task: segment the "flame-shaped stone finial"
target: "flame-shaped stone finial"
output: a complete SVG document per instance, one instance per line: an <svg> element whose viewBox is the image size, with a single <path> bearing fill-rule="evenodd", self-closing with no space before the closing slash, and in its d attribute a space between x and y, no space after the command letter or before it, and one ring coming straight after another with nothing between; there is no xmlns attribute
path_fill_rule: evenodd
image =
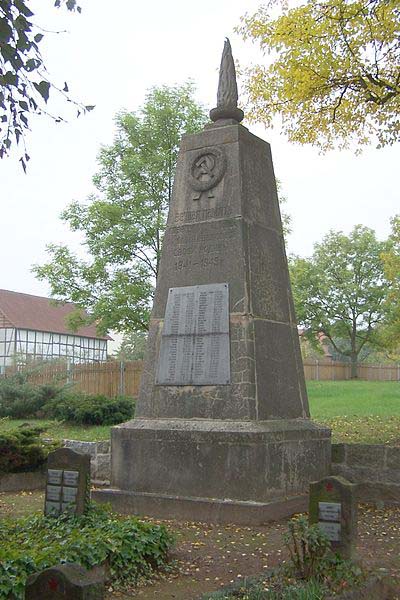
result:
<svg viewBox="0 0 400 600"><path fill-rule="evenodd" d="M238 122L242 121L244 117L243 111L237 107L238 97L238 92L236 78L236 72L230 42L228 38L226 38L222 55L219 76L219 81L217 97L217 107L210 111L210 117L213 122L223 119L233 119Z"/></svg>

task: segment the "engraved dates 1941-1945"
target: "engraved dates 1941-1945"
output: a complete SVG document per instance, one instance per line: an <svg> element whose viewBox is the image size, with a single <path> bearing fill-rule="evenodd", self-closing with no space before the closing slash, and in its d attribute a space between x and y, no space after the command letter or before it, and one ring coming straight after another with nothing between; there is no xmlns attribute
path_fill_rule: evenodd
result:
<svg viewBox="0 0 400 600"><path fill-rule="evenodd" d="M219 254L214 256L208 256L200 258L182 258L175 261L175 270L179 271L195 267L206 268L212 266L219 266L222 262L222 258Z"/></svg>

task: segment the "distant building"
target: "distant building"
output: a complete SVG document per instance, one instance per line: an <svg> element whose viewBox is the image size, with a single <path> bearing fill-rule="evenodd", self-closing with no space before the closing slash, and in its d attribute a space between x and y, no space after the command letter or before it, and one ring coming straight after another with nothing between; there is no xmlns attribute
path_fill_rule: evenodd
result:
<svg viewBox="0 0 400 600"><path fill-rule="evenodd" d="M5 290L0 290L0 374L4 373L6 366L12 365L17 358L24 360L44 360L65 358L74 363L85 362L96 362L105 361L107 357L107 342L112 339L108 336L98 336L95 325L85 326L74 332L68 330L65 319L67 315L74 310L74 304L56 305L48 298Z"/></svg>

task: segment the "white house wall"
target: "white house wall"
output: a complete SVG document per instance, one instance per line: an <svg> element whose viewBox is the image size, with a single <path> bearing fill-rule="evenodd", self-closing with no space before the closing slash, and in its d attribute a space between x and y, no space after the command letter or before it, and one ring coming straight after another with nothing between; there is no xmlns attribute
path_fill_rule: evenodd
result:
<svg viewBox="0 0 400 600"><path fill-rule="evenodd" d="M12 364L14 360L14 355L23 359L44 360L48 360L54 358L65 358L75 363L86 362L97 362L106 360L107 356L107 341L94 338L89 338L76 335L70 335L20 329L2 328L0 331L0 373L4 371L5 367Z"/></svg>

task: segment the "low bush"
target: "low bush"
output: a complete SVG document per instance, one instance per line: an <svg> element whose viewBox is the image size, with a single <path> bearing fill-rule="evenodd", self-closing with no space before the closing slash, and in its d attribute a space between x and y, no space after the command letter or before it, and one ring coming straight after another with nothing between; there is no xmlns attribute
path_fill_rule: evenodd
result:
<svg viewBox="0 0 400 600"><path fill-rule="evenodd" d="M103 395L89 395L75 390L69 385L60 386L51 384L35 385L27 382L22 373L18 373L11 378L0 378L0 417L6 417L18 419L47 417L82 425L114 425L130 419L134 416L135 401L130 397L120 396L113 398L109 398Z"/></svg>
<svg viewBox="0 0 400 600"><path fill-rule="evenodd" d="M122 518L111 513L108 508L92 504L86 514L78 517L65 514L57 518L52 517L36 516L19 519L6 519L0 522L0 598L23 599L25 583L28 575L63 562L72 562L77 563L88 569L108 562L110 569L110 585L114 588L127 587L137 581L139 577L149 577L154 570L166 564L169 550L173 542L172 536L164 526L142 521L135 517Z"/></svg>
<svg viewBox="0 0 400 600"><path fill-rule="evenodd" d="M54 450L59 445L54 443L46 443L41 440L40 434L43 430L39 428L22 427L10 433L0 433L0 473L5 473L27 471L35 470L44 464L50 451Z"/></svg>
<svg viewBox="0 0 400 600"><path fill-rule="evenodd" d="M65 392L64 388L56 385L46 384L37 386L27 382L21 374L18 373L11 378L0 378L0 417L8 417L17 419L34 417L39 416L45 405L49 402L62 397Z"/></svg>
<svg viewBox="0 0 400 600"><path fill-rule="evenodd" d="M134 401L131 397L119 396L115 398L111 398L101 395L88 395L81 393L76 394L66 395L62 398L56 398L45 405L44 411L47 416L61 420L77 424L90 425L114 425L133 418L135 405Z"/></svg>

